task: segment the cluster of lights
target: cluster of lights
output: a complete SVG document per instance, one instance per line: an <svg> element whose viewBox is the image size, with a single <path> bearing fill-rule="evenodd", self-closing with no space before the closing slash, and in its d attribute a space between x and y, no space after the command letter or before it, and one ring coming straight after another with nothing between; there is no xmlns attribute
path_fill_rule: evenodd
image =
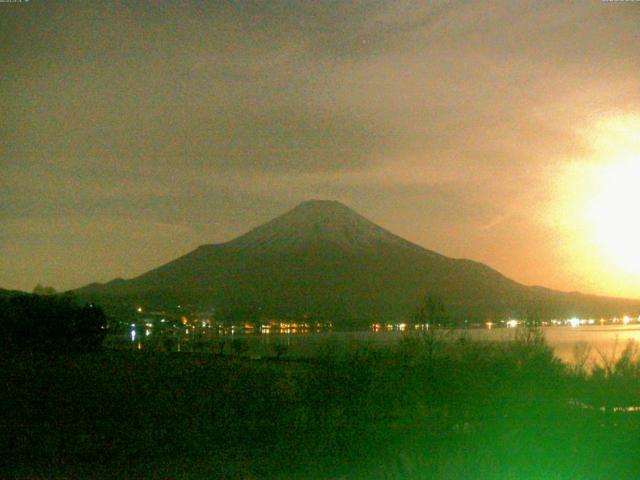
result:
<svg viewBox="0 0 640 480"><path fill-rule="evenodd" d="M221 324L213 324L209 318L198 318L192 321L185 316L180 316L180 323L185 327L185 334L189 335L191 326L194 330L198 327L205 328L217 327L219 333L226 334L235 334L238 329L247 333L253 333L257 330L262 334L270 334L273 330L282 333L308 333L315 326L314 330L318 333L324 328L332 329L332 323L316 323L315 325L307 323L269 321L268 323L246 323L238 326L234 325L226 327ZM636 319L626 315L620 318L616 317L609 319L601 318L598 322L594 319L584 319L576 317L563 320L554 319L549 321L543 321L541 325L568 326L575 328L585 325L594 325L598 323L602 325L608 323L628 325L633 322L640 323L640 315ZM389 331L396 331L405 332L408 327L408 323L398 323L394 324L388 323L375 323L370 325L370 329L374 332ZM528 322L512 318L507 320L502 320L498 322L508 328L515 328ZM144 336L149 336L152 332L153 323L145 322ZM136 342L136 324L132 322L130 334L131 342ZM430 324L413 324L414 330L429 330ZM484 322L487 329L491 329L497 324L491 321ZM143 313L143 306L138 306L135 310L139 313ZM167 323L166 318L162 318L159 323Z"/></svg>
<svg viewBox="0 0 640 480"><path fill-rule="evenodd" d="M631 323L640 323L640 315L636 319L627 315L620 318L616 317L609 319L602 318L598 320L591 318L588 319L575 317L562 320L555 319L548 321L542 321L539 325L546 326L569 326L573 328L588 325L604 325L608 323L627 325ZM487 321L484 324L487 329L492 329L497 326L503 326L507 328L516 328L522 325L527 325L528 321L512 318L507 320L500 320L499 322ZM375 323L370 325L370 330L374 332L391 331L406 331L408 327L406 323L392 324L387 324ZM412 327L416 330L422 329L424 330L429 329L430 324L416 324Z"/></svg>
<svg viewBox="0 0 640 480"><path fill-rule="evenodd" d="M391 324L385 324L375 323L370 325L370 329L374 332L387 331L393 331L395 330L403 332L407 330L409 324L405 323ZM413 328L417 330L422 329L428 329L430 325L426 324L415 324Z"/></svg>

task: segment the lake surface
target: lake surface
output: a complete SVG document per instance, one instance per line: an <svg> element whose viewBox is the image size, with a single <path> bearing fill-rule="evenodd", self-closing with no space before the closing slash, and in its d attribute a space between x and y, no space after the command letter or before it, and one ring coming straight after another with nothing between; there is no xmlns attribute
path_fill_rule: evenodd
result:
<svg viewBox="0 0 640 480"><path fill-rule="evenodd" d="M618 358L631 340L640 346L640 325L630 325L579 326L575 328L567 326L542 327L543 333L547 342L559 359L566 363L573 364L580 355L584 355L588 364L601 363L603 359L610 360ZM273 355L273 344L280 343L287 345L287 356L315 356L324 348L341 349L348 349L363 343L375 346L391 345L400 341L406 333L398 331L359 331L357 332L334 332L299 334L239 335L224 337L230 340L234 338L244 338L249 344L249 354L259 356ZM516 329L509 328L473 329L446 331L442 332L443 337L454 339L466 334L471 340L500 342L514 340L516 333Z"/></svg>
<svg viewBox="0 0 640 480"><path fill-rule="evenodd" d="M601 363L603 359L609 360L618 359L630 341L640 345L640 325L606 325L604 326L583 326L575 328L569 327L551 327L543 329L547 343L553 348L556 356L566 363L575 363L575 348L590 348L588 359L590 363L596 362Z"/></svg>
<svg viewBox="0 0 640 480"><path fill-rule="evenodd" d="M317 333L292 333L250 334L240 333L208 337L211 343L224 343L225 353L232 354L234 340L240 340L249 347L242 354L254 357L274 356L274 347L279 344L286 345L285 355L289 357L314 357L326 349L334 351L347 351L363 344L378 347L396 344L406 335L411 335L411 332L402 332L397 330L376 332L369 330L365 331L344 332L328 331ZM629 342L636 342L640 347L640 324L623 325L557 326L541 327L546 341L559 359L568 364L574 364L580 357L584 358L587 366L618 359ZM514 340L516 334L516 328L470 328L454 330L438 330L438 335L445 339L454 340L464 335L473 340L480 341L501 342ZM191 349L191 342L196 332L192 331L192 335L183 335L177 343L178 350L187 351ZM134 342L142 342L143 349L146 338L139 335Z"/></svg>

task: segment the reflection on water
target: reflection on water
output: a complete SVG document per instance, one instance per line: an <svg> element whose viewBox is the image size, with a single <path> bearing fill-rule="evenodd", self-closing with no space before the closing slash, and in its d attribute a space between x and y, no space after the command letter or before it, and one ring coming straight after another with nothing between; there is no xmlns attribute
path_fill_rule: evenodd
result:
<svg viewBox="0 0 640 480"><path fill-rule="evenodd" d="M544 329L545 337L548 343L554 350L557 357L567 363L575 363L577 354L579 356L581 351L586 354L586 364L592 364L597 363L602 364L603 360L610 361L618 359L630 341L640 341L640 326L624 324L617 326L594 326L575 328L552 328Z"/></svg>
<svg viewBox="0 0 640 480"><path fill-rule="evenodd" d="M233 326L217 329L206 327L194 327L177 330L152 328L148 324L139 329L133 324L126 335L126 342L140 349L150 346L176 351L209 351L213 353L234 354L238 341L246 344L241 353L252 357L279 356L285 354L290 357L308 357L318 355L323 348L348 349L364 343L377 347L396 344L406 333L416 330L427 330L428 326L408 328L403 324L393 327L374 324L370 330L343 332L338 332L308 324L264 325L254 329ZM630 341L640 341L640 325L622 323L617 325L580 325L541 327L548 345L553 348L556 356L563 361L570 364L580 361L588 365L616 360ZM446 338L454 340L465 334L470 340L497 342L512 341L515 336L515 328L493 328L492 324L482 328L446 330Z"/></svg>

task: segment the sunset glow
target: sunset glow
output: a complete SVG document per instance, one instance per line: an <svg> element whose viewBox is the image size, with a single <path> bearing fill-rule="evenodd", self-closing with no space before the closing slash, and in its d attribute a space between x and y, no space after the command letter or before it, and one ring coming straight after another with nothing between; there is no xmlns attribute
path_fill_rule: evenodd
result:
<svg viewBox="0 0 640 480"><path fill-rule="evenodd" d="M637 220L638 209L640 201L640 157L615 163L603 169L600 179L600 190L594 193L593 201L587 206L586 216L593 229L594 240L604 253L620 268L633 273L640 273L640 251L638 247L638 241L640 237L640 225Z"/></svg>
<svg viewBox="0 0 640 480"><path fill-rule="evenodd" d="M604 255L616 268L632 274L640 274L640 251L638 247L638 239L640 235L640 226L637 221L638 207L640 203L639 189L640 181L640 116L618 116L599 123L594 130L594 143L598 164L591 174L593 178L588 182L594 190L588 192L588 199L584 208L584 218L589 230L588 234L597 248L593 255Z"/></svg>
<svg viewBox="0 0 640 480"><path fill-rule="evenodd" d="M633 294L633 287L640 275L640 252L638 245L640 226L636 220L640 199L640 138L640 115L613 115L593 124L582 132L590 147L590 155L566 163L553 176L555 187L553 203L549 208L551 222L564 240L562 252L571 262L577 275L594 279L608 287L612 293L628 290L629 294Z"/></svg>

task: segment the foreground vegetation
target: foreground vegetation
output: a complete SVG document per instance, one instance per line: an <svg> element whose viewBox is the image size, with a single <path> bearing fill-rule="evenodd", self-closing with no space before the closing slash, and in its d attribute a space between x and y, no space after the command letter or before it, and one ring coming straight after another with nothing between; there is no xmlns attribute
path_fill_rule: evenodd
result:
<svg viewBox="0 0 640 480"><path fill-rule="evenodd" d="M4 351L25 352L46 352L50 353L71 352L88 352L97 350L101 345L106 335L107 319L102 309L92 304L80 305L72 296L51 294L43 295L18 293L9 295L0 295L0 345ZM36 290L43 287L37 286Z"/></svg>
<svg viewBox="0 0 640 480"><path fill-rule="evenodd" d="M47 352L2 355L0 369L2 421L0 439L2 478L220 478L553 479L638 478L640 471L634 440L640 433L640 413L623 409L640 403L640 366L631 347L619 360L588 373L581 367L568 368L557 361L537 331L523 331L513 342L497 344L442 339L438 333L406 337L397 347L378 349L360 343L345 351L329 341L319 358L302 362L276 358L259 360L202 353L170 353L145 351Z"/></svg>

